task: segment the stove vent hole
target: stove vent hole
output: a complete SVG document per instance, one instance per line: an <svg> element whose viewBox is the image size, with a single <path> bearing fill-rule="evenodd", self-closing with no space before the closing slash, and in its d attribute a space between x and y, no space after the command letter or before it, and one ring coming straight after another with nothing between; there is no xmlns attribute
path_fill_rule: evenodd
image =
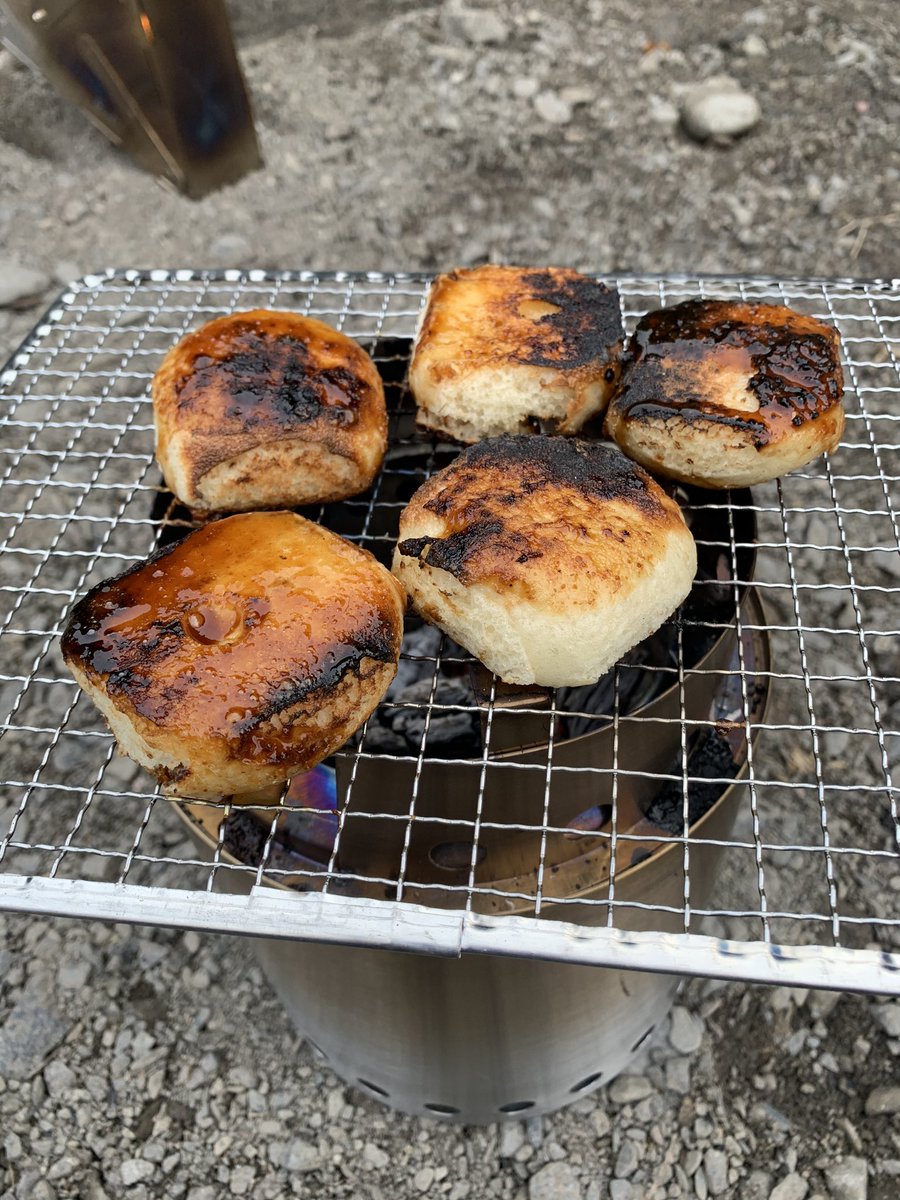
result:
<svg viewBox="0 0 900 1200"><path fill-rule="evenodd" d="M389 1093L381 1087L363 1078L359 1077L355 1082L378 1096L385 1098L389 1098Z"/></svg>
<svg viewBox="0 0 900 1200"><path fill-rule="evenodd" d="M602 1078L603 1072L599 1071L591 1074L578 1082L570 1088L570 1093L576 1093L585 1089L598 1081Z"/></svg>
<svg viewBox="0 0 900 1200"><path fill-rule="evenodd" d="M454 1115L459 1113L460 1109L454 1106L436 1103L425 1103L423 1107L430 1112L441 1115Z"/></svg>
<svg viewBox="0 0 900 1200"><path fill-rule="evenodd" d="M655 1029L655 1025L653 1025L642 1034L634 1044L631 1049L630 1053L635 1053L644 1043L648 1039Z"/></svg>
<svg viewBox="0 0 900 1200"><path fill-rule="evenodd" d="M512 1102L499 1106L498 1111L502 1113L516 1113L524 1111L535 1106L535 1101L519 1101Z"/></svg>

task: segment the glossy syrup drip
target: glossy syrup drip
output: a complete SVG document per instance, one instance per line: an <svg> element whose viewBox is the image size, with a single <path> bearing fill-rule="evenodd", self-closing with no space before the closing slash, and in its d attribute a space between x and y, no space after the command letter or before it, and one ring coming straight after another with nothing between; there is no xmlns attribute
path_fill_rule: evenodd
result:
<svg viewBox="0 0 900 1200"><path fill-rule="evenodd" d="M721 301L693 300L646 315L637 326L628 353L631 362L616 403L625 420L665 417L675 412L688 421L713 416L750 431L759 446L767 443L788 424L795 427L819 417L841 399L842 379L835 331L816 320L781 307Z"/></svg>
<svg viewBox="0 0 900 1200"><path fill-rule="evenodd" d="M210 645L223 641L236 634L240 635L244 628L243 616L236 605L222 600L200 601L186 613L184 620L186 632L201 644Z"/></svg>
<svg viewBox="0 0 900 1200"><path fill-rule="evenodd" d="M103 677L106 692L127 701L138 714L157 725L200 736L210 734L227 739L237 757L275 761L292 746L290 724L282 717L312 689L332 688L365 658L388 662L397 655L399 636L396 593L389 578L373 581L371 565L357 549L289 512L239 515L206 526L152 560L89 593L76 607L63 638L63 652L94 677Z"/></svg>

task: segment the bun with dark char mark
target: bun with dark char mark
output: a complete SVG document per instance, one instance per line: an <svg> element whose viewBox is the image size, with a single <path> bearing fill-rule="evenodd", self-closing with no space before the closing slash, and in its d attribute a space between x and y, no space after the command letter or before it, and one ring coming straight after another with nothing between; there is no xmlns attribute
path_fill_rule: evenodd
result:
<svg viewBox="0 0 900 1200"><path fill-rule="evenodd" d="M621 382L607 412L605 430L629 456L652 470L672 478L710 488L745 486L771 480L837 448L844 430L843 384L838 333L833 327L785 307L736 301L693 299L643 316L628 345Z"/></svg>
<svg viewBox="0 0 900 1200"><path fill-rule="evenodd" d="M421 615L441 628L507 682L548 686L574 686L595 681L625 652L658 628L688 594L696 569L696 547L677 504L642 470L612 446L575 439L503 436L471 447L417 490L400 518L400 533L392 567Z"/></svg>
<svg viewBox="0 0 900 1200"><path fill-rule="evenodd" d="M368 488L381 464L386 449L387 423L382 381L369 355L350 338L318 320L292 313L257 310L217 318L186 336L169 351L152 384L157 457L171 492L198 515L303 505L341 499Z"/></svg>
<svg viewBox="0 0 900 1200"><path fill-rule="evenodd" d="M420 425L466 443L505 433L530 434L543 428L564 434L576 433L591 416L603 411L617 379L624 336L616 290L570 269L488 265L438 276L432 285L415 342L409 376Z"/></svg>
<svg viewBox="0 0 900 1200"><path fill-rule="evenodd" d="M123 751L155 774L163 790L195 799L254 792L309 769L340 747L370 714L395 676L402 634L405 598L397 581L369 553L292 512L241 514L210 523L117 577L93 588L75 607L61 639L64 658L77 681L104 714Z"/></svg>

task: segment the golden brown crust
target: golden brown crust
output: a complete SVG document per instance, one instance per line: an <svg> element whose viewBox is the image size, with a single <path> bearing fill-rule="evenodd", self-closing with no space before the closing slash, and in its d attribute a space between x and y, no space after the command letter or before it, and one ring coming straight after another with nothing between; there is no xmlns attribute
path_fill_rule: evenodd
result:
<svg viewBox="0 0 900 1200"><path fill-rule="evenodd" d="M139 738L158 754L152 763L161 782L187 796L247 790L309 768L343 743L375 706L395 673L402 635L403 595L395 580L370 554L291 512L237 515L206 526L116 578L95 587L75 607L62 638L62 653L78 679L94 688L130 721Z"/></svg>
<svg viewBox="0 0 900 1200"><path fill-rule="evenodd" d="M466 586L485 583L504 593L541 604L547 611L595 604L598 591L630 590L663 552L673 531L690 537L677 504L644 471L611 446L574 439L535 437L502 437L471 446L418 490L401 516L398 555L448 572ZM405 533L426 523L435 535L410 538Z"/></svg>
<svg viewBox="0 0 900 1200"><path fill-rule="evenodd" d="M488 265L438 276L433 282L410 367L410 384L420 406L419 421L429 427L454 425L454 414L431 412L431 396L471 375L486 380L485 372L530 371L540 387L568 394L554 423L559 433L575 432L591 413L602 410L618 377L623 332L617 293L600 282L567 268L538 269ZM470 418L460 414L458 423L464 426Z"/></svg>
<svg viewBox="0 0 900 1200"><path fill-rule="evenodd" d="M844 428L843 382L838 331L816 319L779 306L732 301L694 299L646 315L638 325L627 349L621 383L607 411L606 431L629 453L653 468L680 480L716 486L762 481L787 471L838 445Z"/></svg>
<svg viewBox="0 0 900 1200"><path fill-rule="evenodd" d="M152 392L157 432L157 454L170 489L196 512L235 511L272 504L290 505L338 499L367 488L379 468L386 447L387 423L382 382L370 357L354 341L320 321L293 313L256 310L217 318L186 336L170 350L153 380ZM242 478L241 459L262 447L267 451L265 472L252 461ZM316 447L312 472L300 469L305 446ZM214 472L228 466L226 486L218 486Z"/></svg>

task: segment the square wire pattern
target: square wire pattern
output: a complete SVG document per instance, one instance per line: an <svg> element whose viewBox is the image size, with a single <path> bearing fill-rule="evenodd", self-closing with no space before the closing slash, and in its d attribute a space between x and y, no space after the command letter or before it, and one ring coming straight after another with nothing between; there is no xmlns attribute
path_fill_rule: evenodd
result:
<svg viewBox="0 0 900 1200"><path fill-rule="evenodd" d="M651 838L619 824L619 783L646 773L640 761L622 761L620 731L643 718L612 707L612 762L582 769L554 761L555 699L551 697L544 754L526 764L497 758L490 737L504 711L492 687L485 703L439 699L442 674L466 657L441 638L426 652L405 646L404 661L426 668L420 698L386 706L418 719L405 795L383 811L354 802L359 774L386 756L368 747L369 729L344 754L332 845L301 891L272 888L278 880L303 884L304 869L278 863L276 831L282 808L262 813L267 832L251 862L229 855L221 806L206 855L145 772L117 754L111 734L62 664L57 639L72 605L89 588L148 554L179 515L166 505L154 454L149 382L167 349L188 330L223 313L254 308L287 309L321 318L357 339L373 354L386 380L393 440L407 438L410 402L402 382L410 341L429 283L420 275L178 270L109 272L85 278L61 296L0 376L0 566L0 755L0 909L90 916L454 954L477 951L737 978L900 992L900 815L895 781L900 745L900 635L896 605L900 574L900 282L625 276L606 280L617 286L628 331L645 311L698 294L784 303L837 325L843 341L847 430L839 451L777 481L754 488L750 505L757 522L755 585L765 610L741 607L741 513L729 492L708 499L728 523L738 639L766 635L771 664L750 671L741 649L729 672L739 685L738 725L750 732L750 688L770 684L768 712L754 724L743 778L721 778L737 798L737 823L727 837L680 830ZM549 844L571 832L554 822L551 796L581 771L593 771L612 792L611 822L593 834L609 860L608 878L588 895L550 893ZM370 493L312 514L387 561L403 497L443 460L420 438L424 459L392 459ZM450 817L421 812L430 732L438 714L469 716L478 711L485 743L479 762L458 763L466 803ZM619 884L625 868L640 857L642 840L676 845L677 905L634 893ZM679 761L653 777L679 789L686 815L693 790L710 779L696 774L687 746L709 719L688 718L683 697L693 669L680 655L682 628L676 618ZM529 835L536 885L485 883L478 870L483 840L505 834ZM425 826L466 858L444 884L410 883L407 865ZM338 870L342 842L380 825L389 829L397 855L390 868ZM501 771L512 789L525 771L539 778L543 801L529 818L506 822L501 805L484 803L489 784ZM697 870L713 849L717 884L709 900L697 903ZM647 738L673 718L647 722Z"/></svg>

